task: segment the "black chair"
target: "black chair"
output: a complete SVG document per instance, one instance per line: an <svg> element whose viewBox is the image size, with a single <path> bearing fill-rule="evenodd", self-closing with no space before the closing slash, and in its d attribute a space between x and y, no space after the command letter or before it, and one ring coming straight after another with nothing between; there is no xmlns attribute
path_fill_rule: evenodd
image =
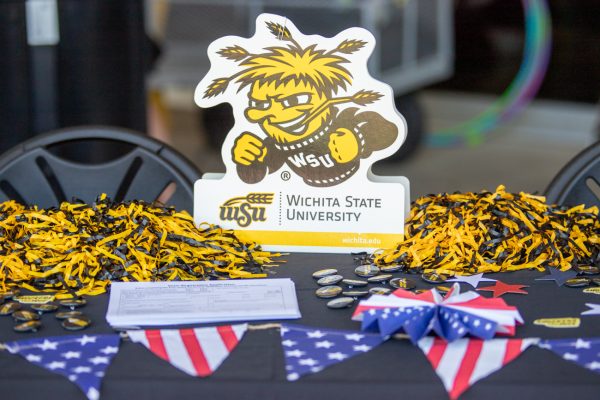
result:
<svg viewBox="0 0 600 400"><path fill-rule="evenodd" d="M193 184L202 174L185 157L167 145L143 135L119 128L94 126L62 129L35 137L13 148L0 156L0 201L12 199L24 204L35 205L44 208L58 206L60 202L80 199L89 203L94 201L99 194L105 193L115 201L140 200L151 202L157 200L163 203L191 213L193 209ZM98 162L98 153L107 154L107 150L118 157Z"/></svg>
<svg viewBox="0 0 600 400"><path fill-rule="evenodd" d="M600 141L585 149L571 160L557 175L550 184L546 190L546 195L548 203L571 206L582 204L588 206L600 206Z"/></svg>

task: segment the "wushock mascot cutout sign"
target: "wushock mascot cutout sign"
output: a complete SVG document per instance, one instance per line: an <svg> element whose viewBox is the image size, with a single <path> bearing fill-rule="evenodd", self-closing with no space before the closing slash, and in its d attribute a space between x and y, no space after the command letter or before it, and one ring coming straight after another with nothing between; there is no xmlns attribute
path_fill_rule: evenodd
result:
<svg viewBox="0 0 600 400"><path fill-rule="evenodd" d="M197 223L206 221L237 230L240 236L261 244L267 249L276 250L349 252L390 247L402 239L404 216L409 204L408 179L401 177L378 177L369 172L373 163L396 152L406 136L405 121L395 109L391 87L370 77L366 63L375 43L373 36L362 28L350 28L331 38L301 34L287 18L263 13L257 19L256 34L250 38L229 36L218 39L209 46L210 70L195 90L195 102L202 107L210 107L226 101L233 106L235 122L223 145L222 154L226 168L226 174L207 174L195 184L194 218Z"/></svg>

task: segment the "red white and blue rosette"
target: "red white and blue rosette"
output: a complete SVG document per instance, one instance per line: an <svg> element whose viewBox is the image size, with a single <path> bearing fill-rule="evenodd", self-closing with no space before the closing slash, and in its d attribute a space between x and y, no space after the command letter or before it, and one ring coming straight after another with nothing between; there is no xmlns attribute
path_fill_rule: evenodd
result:
<svg viewBox="0 0 600 400"><path fill-rule="evenodd" d="M473 291L460 293L460 287L457 282L444 298L436 289L417 294L403 289L398 289L388 296L382 295L373 295L369 298L359 303L351 319L362 322L361 330L369 332L379 332L384 338L397 333L406 333L414 343L433 331L438 336L450 342L468 335L486 340L498 335L514 336L516 324L523 324L523 320L516 307L508 305L500 298L486 298Z"/></svg>

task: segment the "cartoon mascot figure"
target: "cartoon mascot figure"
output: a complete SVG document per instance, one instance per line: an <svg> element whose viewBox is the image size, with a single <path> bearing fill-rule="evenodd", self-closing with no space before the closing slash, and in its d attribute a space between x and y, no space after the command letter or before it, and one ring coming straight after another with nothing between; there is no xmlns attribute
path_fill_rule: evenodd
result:
<svg viewBox="0 0 600 400"><path fill-rule="evenodd" d="M244 112L247 120L258 125L266 135L243 131L235 140L232 150L232 158L236 166L239 177L246 183L259 183L266 175L277 171L285 164L309 185L321 187L337 185L352 176L357 170L361 159L367 158L374 152L391 146L398 136L398 127L374 111L361 111L360 107L373 103L381 98L383 94L363 88L348 96L336 96L339 91L344 91L352 85L353 76L343 65L349 62L343 55L355 53L365 46L366 42L352 39L343 40L336 48L327 51L320 49L314 44L303 48L292 36L288 28L273 22L266 22L267 29L282 42L282 46L267 47L259 54L252 54L238 44L218 50L220 56L237 63L242 68L232 76L214 79L203 93L205 99L223 94L231 82L239 85L238 92L249 86L247 107ZM352 105L340 110L339 105Z"/></svg>

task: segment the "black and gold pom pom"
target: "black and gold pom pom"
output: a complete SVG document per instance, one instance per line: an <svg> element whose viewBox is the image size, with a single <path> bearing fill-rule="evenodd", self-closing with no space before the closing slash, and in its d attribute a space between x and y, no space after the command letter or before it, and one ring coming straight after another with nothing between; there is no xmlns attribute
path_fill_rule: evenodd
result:
<svg viewBox="0 0 600 400"><path fill-rule="evenodd" d="M394 248L374 253L372 261L378 265L402 264L406 269L418 272L432 272L455 275L535 269L543 271L547 266L564 270L574 267L593 265L600 262L600 224L597 207L586 208L582 205L570 208L546 204L544 197L524 193L514 194L506 192L504 186L500 186L493 192L442 194L423 197L413 203L409 217L405 224L405 239Z"/></svg>
<svg viewBox="0 0 600 400"><path fill-rule="evenodd" d="M45 209L24 206L11 200L0 204L0 294L17 286L34 291L56 291L58 298L105 293L110 281L146 281L197 280L265 277L264 269L278 254L265 252L253 243L246 243L238 239L233 231L207 224L197 227L188 213L139 201L116 203L102 194L93 205L63 202L59 208Z"/></svg>

